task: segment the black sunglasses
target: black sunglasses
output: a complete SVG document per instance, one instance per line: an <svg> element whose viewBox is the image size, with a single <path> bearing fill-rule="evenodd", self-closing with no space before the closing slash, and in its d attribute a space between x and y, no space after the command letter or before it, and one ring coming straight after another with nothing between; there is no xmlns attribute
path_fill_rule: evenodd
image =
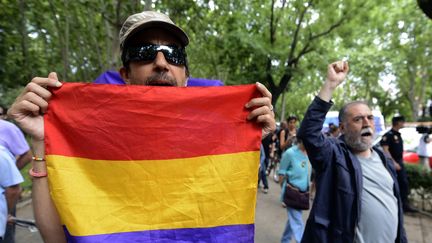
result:
<svg viewBox="0 0 432 243"><path fill-rule="evenodd" d="M146 45L128 47L123 53L122 58L123 64L127 64L132 61L142 61L146 62L153 61L156 57L158 52L162 52L165 58L170 64L179 65L186 65L187 60L186 59L187 56L184 47L180 47L173 45L166 45L148 44L144 44Z"/></svg>

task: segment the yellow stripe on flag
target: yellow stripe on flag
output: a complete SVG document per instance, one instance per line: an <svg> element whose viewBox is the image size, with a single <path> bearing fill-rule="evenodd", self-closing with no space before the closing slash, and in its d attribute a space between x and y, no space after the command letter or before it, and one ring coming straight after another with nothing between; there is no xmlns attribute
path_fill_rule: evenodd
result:
<svg viewBox="0 0 432 243"><path fill-rule="evenodd" d="M205 156L200 157L166 160L114 161L99 160L51 155L47 156L49 180L52 197L64 224L68 226L68 230L72 235L79 236L160 229L197 228L243 224L254 224L255 212L259 151Z"/></svg>

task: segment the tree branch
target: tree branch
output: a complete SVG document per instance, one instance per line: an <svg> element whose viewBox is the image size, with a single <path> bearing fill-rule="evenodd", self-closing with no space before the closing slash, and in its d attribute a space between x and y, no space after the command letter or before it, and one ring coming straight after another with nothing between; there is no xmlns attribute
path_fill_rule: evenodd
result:
<svg viewBox="0 0 432 243"><path fill-rule="evenodd" d="M272 47L275 40L274 34L275 32L275 28L276 30L275 26L274 21L275 23L274 16L274 8L275 0L272 0L271 8L270 25L270 34L269 39L270 37L270 43Z"/></svg>
<svg viewBox="0 0 432 243"><path fill-rule="evenodd" d="M301 57L310 52L314 50L310 46L310 45L314 40L326 35L330 34L332 31L342 25L344 20L348 19L348 15L347 12L344 12L339 20L328 28L328 29L322 32L315 35L313 35L310 31L308 41L303 48L295 58L291 59L289 59L288 63L290 64L294 64L298 62ZM360 5L356 9L363 7L366 4L364 3Z"/></svg>
<svg viewBox="0 0 432 243"><path fill-rule="evenodd" d="M338 27L342 24L345 18L344 17L343 15L339 20L339 21L329 27L327 30L315 35L311 36L310 40L308 41L313 41L315 39L319 38L328 34Z"/></svg>
<svg viewBox="0 0 432 243"><path fill-rule="evenodd" d="M274 24L276 27L279 22L281 16L280 14L275 18L275 22L274 20L275 24ZM282 3L281 11L282 10L285 8L286 0L283 0ZM272 5L274 4L272 1Z"/></svg>
<svg viewBox="0 0 432 243"><path fill-rule="evenodd" d="M267 58L266 71L266 78L269 85L270 90L275 90L276 88L276 86L274 82L273 78L271 74L271 58L269 57Z"/></svg>
<svg viewBox="0 0 432 243"><path fill-rule="evenodd" d="M298 40L298 37L305 14L310 5L311 1L309 3L303 10L300 14L299 20L296 26L296 28L291 45L290 52L288 58L288 62L293 59L293 58Z"/></svg>
<svg viewBox="0 0 432 243"><path fill-rule="evenodd" d="M318 34L314 35L309 39L312 40L313 40L321 37L328 34L335 29L341 25L343 25L342 24L344 20L348 20L351 16L355 16L356 11L361 8L364 8L365 4L366 6L366 1L359 5L354 9L351 11L350 12L355 14L350 15L349 16L347 11L344 11L340 19L336 23L332 25L325 31Z"/></svg>
<svg viewBox="0 0 432 243"><path fill-rule="evenodd" d="M281 16L280 15L276 17L275 16L275 0L272 0L271 6L271 10L270 31L270 42L272 46L276 40L276 39L275 35L277 26ZM283 10L285 8L286 0L283 0L281 9Z"/></svg>
<svg viewBox="0 0 432 243"><path fill-rule="evenodd" d="M309 41L296 57L291 60L288 61L288 66L293 66L291 65L297 64L301 57L308 53L313 51L314 49L308 45L311 43Z"/></svg>

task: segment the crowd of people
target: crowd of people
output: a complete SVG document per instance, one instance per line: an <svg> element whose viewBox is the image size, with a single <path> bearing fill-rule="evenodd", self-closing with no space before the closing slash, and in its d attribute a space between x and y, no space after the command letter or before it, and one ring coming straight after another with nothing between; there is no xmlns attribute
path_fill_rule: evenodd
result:
<svg viewBox="0 0 432 243"><path fill-rule="evenodd" d="M347 62L337 62L329 65L326 80L317 96L309 107L300 126L299 130L293 129L288 130L286 123L282 123L278 138L280 142L274 141L269 148L279 145L281 160L278 173L282 182L281 202L288 196L286 191L293 187L302 192L308 192L310 179L307 165L311 162L315 176L313 180L316 188L315 198L305 227L303 226L301 209L287 206L288 218L281 242L290 242L292 237L298 242L407 242L406 235L403 226L403 212L411 212L415 210L408 204L408 186L406 174L402 159L403 141L398 131L404 124L404 117L394 117L392 129L385 134L380 142L382 149L373 146L374 132L374 119L371 110L364 101L354 101L344 105L339 112L339 126L330 123L327 133L322 131L326 114L333 104L331 98L334 91L344 80L349 70ZM290 140L295 141L294 146L285 142ZM293 138L285 137L285 134L293 134ZM292 117L287 118L292 121Z"/></svg>
<svg viewBox="0 0 432 243"><path fill-rule="evenodd" d="M291 237L297 242L407 242L406 235L403 226L403 213L417 211L408 202L409 189L406 171L403 161L403 141L399 131L404 125L405 119L401 115L392 118L392 128L384 135L379 143L380 147L372 146L375 136L374 117L366 102L354 101L344 105L339 112L339 125L329 123L328 129L323 131L325 116L332 105L331 97L333 92L342 82L348 72L348 65L345 61L329 64L326 81L307 111L299 129L296 128L297 117L291 115L286 121L282 122L279 130L274 132L270 139L266 137L262 142L263 146L268 146L268 160L265 164L268 175L272 171L277 174L281 189L280 200L287 211L288 219L280 242L291 242ZM309 192L316 188L313 204L305 227L302 221L302 209L288 206L284 204L287 195L286 190L293 187L302 192ZM422 135L423 143L430 143L429 135ZM313 168L308 168L310 162Z"/></svg>
<svg viewBox="0 0 432 243"><path fill-rule="evenodd" d="M267 176L271 176L281 187L280 199L286 209L288 220L280 242L290 242L292 237L297 242L407 242L405 231L403 227L403 212L415 210L409 205L407 198L409 192L402 157L403 142L398 131L403 125L404 117L394 117L392 129L381 139L382 150L373 146L374 130L373 114L366 102L354 101L344 105L339 114L339 124L330 124L327 132L322 132L325 116L332 106L332 94L347 76L349 69L347 62L339 61L329 64L326 78L318 94L310 105L301 123L297 116L290 116L276 128L270 93L264 85L258 83L257 88L261 96L250 100L245 107L250 109L248 120L258 123L263 129L258 187L263 182L263 192L267 194L269 187ZM33 206L38 227L45 242L66 242L66 236L51 198L47 180L47 169L45 161L44 126L42 117L47 108L51 95L50 88L58 88L62 86L55 73L51 73L45 78L34 78L19 96L8 112L10 116L32 139L32 152L20 129L11 122L0 120L0 193L5 196L0 197L0 242L13 242L8 235L13 235L13 228L9 229L8 219L13 213L23 179L18 170L31 161L30 174L33 178ZM186 51L189 39L185 32L171 21L168 16L156 12L148 11L132 15L126 20L120 32L120 44L123 66L119 72L127 84L171 86L186 86L189 73ZM302 209L285 203L287 190L296 190L301 193L307 192L316 188L307 223L302 222ZM3 107L0 115L6 115Z"/></svg>

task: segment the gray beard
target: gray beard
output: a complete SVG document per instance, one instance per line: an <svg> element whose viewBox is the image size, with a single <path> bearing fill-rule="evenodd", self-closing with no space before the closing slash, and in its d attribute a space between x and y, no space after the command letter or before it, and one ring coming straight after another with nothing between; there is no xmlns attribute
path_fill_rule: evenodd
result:
<svg viewBox="0 0 432 243"><path fill-rule="evenodd" d="M371 148L372 146L372 142L365 142L361 140L361 135L359 134L349 133L345 133L344 135L346 144L353 150L357 152L362 152L367 150Z"/></svg>

